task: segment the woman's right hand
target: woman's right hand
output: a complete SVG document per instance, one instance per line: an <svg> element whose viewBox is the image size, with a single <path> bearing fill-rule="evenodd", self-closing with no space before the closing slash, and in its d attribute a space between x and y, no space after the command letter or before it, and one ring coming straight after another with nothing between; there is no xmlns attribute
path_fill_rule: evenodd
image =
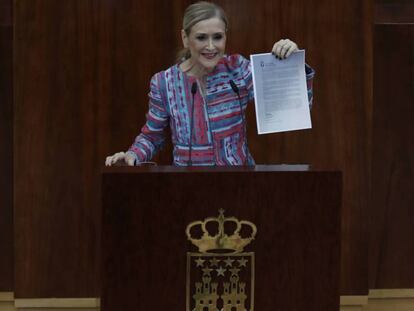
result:
<svg viewBox="0 0 414 311"><path fill-rule="evenodd" d="M131 154L123 152L118 152L111 156L109 156L106 158L105 165L108 166L120 166L125 165L130 166L134 166L135 162L135 159Z"/></svg>

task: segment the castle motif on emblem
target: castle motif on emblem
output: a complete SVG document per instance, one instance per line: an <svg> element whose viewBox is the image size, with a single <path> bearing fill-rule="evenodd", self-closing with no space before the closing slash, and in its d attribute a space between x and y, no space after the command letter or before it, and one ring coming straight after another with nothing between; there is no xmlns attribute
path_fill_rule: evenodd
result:
<svg viewBox="0 0 414 311"><path fill-rule="evenodd" d="M188 239L198 248L198 252L187 252L187 311L254 311L254 252L243 252L245 247L256 237L257 229L253 223L233 217L224 217L224 210L219 210L219 217L210 217L202 221L194 221L187 226L186 233ZM231 234L226 234L230 229L234 229ZM209 226L216 228L213 230ZM215 231L215 234L210 233Z"/></svg>

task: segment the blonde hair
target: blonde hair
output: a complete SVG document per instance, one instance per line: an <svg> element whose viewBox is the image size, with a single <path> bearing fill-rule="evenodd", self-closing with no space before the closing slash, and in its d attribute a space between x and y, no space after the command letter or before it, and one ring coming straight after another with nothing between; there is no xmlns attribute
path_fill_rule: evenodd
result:
<svg viewBox="0 0 414 311"><path fill-rule="evenodd" d="M220 18L225 24L227 31L228 25L228 20L226 15L223 9L219 6L211 2L203 1L199 1L187 7L184 14L183 21L183 29L186 35L190 36L191 28L196 24L201 21L216 17ZM177 53L177 63L187 59L191 57L190 49L184 48Z"/></svg>

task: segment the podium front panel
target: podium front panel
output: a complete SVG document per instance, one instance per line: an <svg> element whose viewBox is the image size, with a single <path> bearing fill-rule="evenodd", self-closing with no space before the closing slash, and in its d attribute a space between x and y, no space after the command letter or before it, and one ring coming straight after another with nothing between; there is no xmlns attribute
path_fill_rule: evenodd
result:
<svg viewBox="0 0 414 311"><path fill-rule="evenodd" d="M255 267L254 309L262 311L287 310L313 310L338 311L339 305L340 213L342 180L340 171L317 171L285 166L258 166L254 168L240 168L184 169L169 167L131 168L106 168L102 177L103 210L102 239L102 294L101 302L103 311L122 310L186 310L186 252L198 250L188 241L185 231L187 225L191 222L217 216L220 209L225 209L225 215L253 222L257 227L257 235L245 250L254 253Z"/></svg>

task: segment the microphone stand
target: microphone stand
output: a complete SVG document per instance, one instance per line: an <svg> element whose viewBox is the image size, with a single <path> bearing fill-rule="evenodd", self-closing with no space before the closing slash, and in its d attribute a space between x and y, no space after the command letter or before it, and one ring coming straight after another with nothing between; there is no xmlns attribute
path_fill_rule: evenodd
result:
<svg viewBox="0 0 414 311"><path fill-rule="evenodd" d="M189 157L188 166L192 166L192 140L193 136L194 118L194 101L195 95L197 91L197 82L193 82L191 89L192 97L192 103L190 121L190 133L189 152Z"/></svg>
<svg viewBox="0 0 414 311"><path fill-rule="evenodd" d="M246 124L244 115L242 107L241 99L239 89L238 87L233 80L230 80L229 82L231 87L233 91L237 94L240 112L242 120L243 134L245 142L245 147L246 159L243 161L243 165L246 165L248 157L248 145L246 133Z"/></svg>

